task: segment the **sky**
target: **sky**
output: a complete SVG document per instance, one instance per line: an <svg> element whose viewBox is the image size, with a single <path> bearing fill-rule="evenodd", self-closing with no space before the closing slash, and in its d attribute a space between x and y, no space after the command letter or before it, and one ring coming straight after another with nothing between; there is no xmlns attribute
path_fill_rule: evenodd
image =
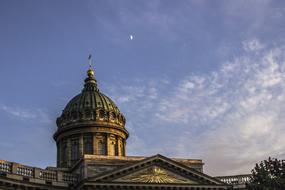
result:
<svg viewBox="0 0 285 190"><path fill-rule="evenodd" d="M284 159L285 153L285 1L257 0L218 1L192 0L154 0L150 1L128 0L87 0L83 1L67 0L55 1L21 0L0 0L0 7L0 159L7 160L37 167L56 166L56 147L52 136L56 130L56 120L70 99L81 91L88 66L88 55L93 54L95 74L101 92L112 98L127 119L126 129L131 133L127 143L127 155L149 156L159 154L171 157L202 159L205 164L204 171L211 175L231 175L249 173L256 163L269 157Z"/></svg>

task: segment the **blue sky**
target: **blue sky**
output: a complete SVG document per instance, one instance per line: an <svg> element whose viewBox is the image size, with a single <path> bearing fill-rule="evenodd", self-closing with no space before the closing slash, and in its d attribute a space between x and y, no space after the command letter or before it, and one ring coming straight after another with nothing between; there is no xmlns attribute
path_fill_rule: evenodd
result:
<svg viewBox="0 0 285 190"><path fill-rule="evenodd" d="M93 53L96 76L101 90L115 101L127 119L127 127L130 133L127 146L128 155L151 155L159 153L170 157L201 158L205 163L205 171L212 175L222 175L248 173L257 161L265 159L269 156L284 158L285 154L285 115L285 50L285 2L265 0L261 1L185 1L157 0L149 1L127 0L115 1L97 0L75 1L71 0L51 1L25 0L27 1L4 0L0 2L0 128L0 159L18 162L28 165L43 167L55 164L56 150L52 136L56 129L55 121L68 101L81 91L86 71L88 67L87 58L89 54Z"/></svg>

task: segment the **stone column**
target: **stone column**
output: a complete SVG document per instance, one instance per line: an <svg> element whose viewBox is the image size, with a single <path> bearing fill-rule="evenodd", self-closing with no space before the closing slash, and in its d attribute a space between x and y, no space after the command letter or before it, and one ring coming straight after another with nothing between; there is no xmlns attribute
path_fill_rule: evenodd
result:
<svg viewBox="0 0 285 190"><path fill-rule="evenodd" d="M123 156L126 156L126 140L124 138L123 143L123 150L124 152L123 151Z"/></svg>
<svg viewBox="0 0 285 190"><path fill-rule="evenodd" d="M79 139L79 151L80 157L83 157L84 155L84 149L83 148L84 144L83 135L85 134L80 134Z"/></svg>
<svg viewBox="0 0 285 190"><path fill-rule="evenodd" d="M120 137L118 137L118 156L122 156L123 155L122 150L122 146L123 146L122 142L122 138Z"/></svg>
<svg viewBox="0 0 285 190"><path fill-rule="evenodd" d="M57 143L57 167L61 166L60 165L61 159L61 153L62 149L61 151L61 145L60 144L62 143L58 142Z"/></svg>
<svg viewBox="0 0 285 190"><path fill-rule="evenodd" d="M106 134L106 152L109 157L110 154L110 134Z"/></svg>
<svg viewBox="0 0 285 190"><path fill-rule="evenodd" d="M68 168L70 165L71 167L71 140L69 137L67 140L67 160L66 160Z"/></svg>
<svg viewBox="0 0 285 190"><path fill-rule="evenodd" d="M98 154L97 149L98 151L96 140L97 140L96 135L96 133L93 133L93 154L96 155Z"/></svg>

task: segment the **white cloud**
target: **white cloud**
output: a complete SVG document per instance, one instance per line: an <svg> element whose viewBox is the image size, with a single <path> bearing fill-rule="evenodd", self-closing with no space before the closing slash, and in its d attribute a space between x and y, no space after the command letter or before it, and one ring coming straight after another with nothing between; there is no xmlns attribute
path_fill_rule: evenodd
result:
<svg viewBox="0 0 285 190"><path fill-rule="evenodd" d="M283 47L268 49L263 45L264 49L258 54L255 52L261 48L259 40L254 40L254 44L250 41L245 53L225 63L217 70L207 75L189 75L182 80L163 84L159 79L156 83L150 83L147 79L141 84L137 84L112 92L119 102L119 106L127 115L127 121L131 122L131 127L130 142L132 143L131 154L151 153L155 151L172 156L192 157L201 158L205 161L206 171L213 175L220 175L246 173L250 172L255 163L270 156L280 156L285 154L285 130L284 126L285 120L285 83L284 79L285 73L285 56ZM120 101L120 98L126 99L129 101Z"/></svg>

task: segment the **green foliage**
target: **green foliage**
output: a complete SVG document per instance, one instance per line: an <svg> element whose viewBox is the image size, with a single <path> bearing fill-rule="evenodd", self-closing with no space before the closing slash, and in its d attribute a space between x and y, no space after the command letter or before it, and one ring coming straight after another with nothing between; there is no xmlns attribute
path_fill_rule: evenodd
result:
<svg viewBox="0 0 285 190"><path fill-rule="evenodd" d="M275 158L270 158L269 156L268 160L261 161L258 165L257 163L255 167L252 171L252 176L248 185L247 183L247 189L252 190L285 190L285 160L279 160Z"/></svg>

